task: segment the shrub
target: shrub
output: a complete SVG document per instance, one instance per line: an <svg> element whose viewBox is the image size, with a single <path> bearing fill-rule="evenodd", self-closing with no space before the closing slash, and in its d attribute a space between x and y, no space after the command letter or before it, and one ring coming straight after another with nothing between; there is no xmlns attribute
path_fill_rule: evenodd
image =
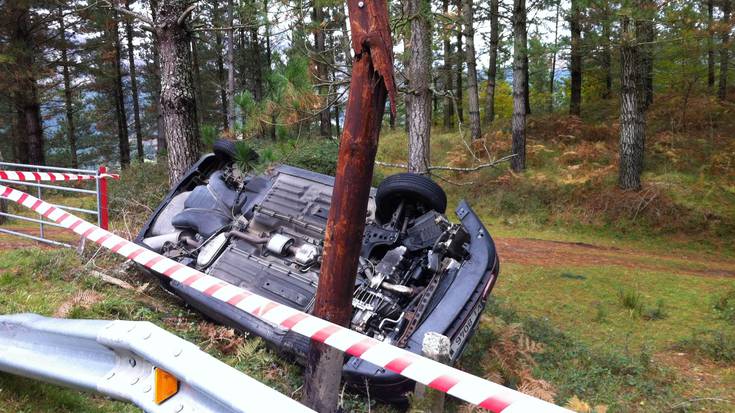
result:
<svg viewBox="0 0 735 413"><path fill-rule="evenodd" d="M735 287L724 294L715 298L713 306L714 310L718 313L720 317L734 324L735 324Z"/></svg>
<svg viewBox="0 0 735 413"><path fill-rule="evenodd" d="M730 363L735 361L735 334L721 331L707 330L693 332L692 337L682 340L676 344L675 348L687 351L692 351L716 361Z"/></svg>
<svg viewBox="0 0 735 413"><path fill-rule="evenodd" d="M643 297L639 292L631 290L627 290L620 288L618 291L618 296L620 304L625 308L629 309L633 313L639 315L643 314Z"/></svg>

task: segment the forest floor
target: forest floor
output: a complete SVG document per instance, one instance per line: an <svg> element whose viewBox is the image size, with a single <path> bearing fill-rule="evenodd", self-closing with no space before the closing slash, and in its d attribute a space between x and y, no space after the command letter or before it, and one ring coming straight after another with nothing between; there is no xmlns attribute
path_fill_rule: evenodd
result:
<svg viewBox="0 0 735 413"><path fill-rule="evenodd" d="M468 174L443 173L438 177L452 205L462 198L468 199L495 239L501 261L501 273L479 328L459 362L459 368L583 412L735 412L735 160L735 148L714 157L713 147L732 145L732 131L717 132L710 138L650 131L643 192L627 193L615 189L615 130L569 118L530 121L529 171L513 175L503 166ZM193 342L219 358L288 395L300 397L301 369L267 349L262 341L207 322L160 289L154 281L122 265L121 261L89 245L81 256L73 250L41 247L32 242L0 235L0 313L33 312L61 317L149 320ZM0 373L0 412L131 412L137 409L97 397ZM165 173L155 165L133 166L112 188L113 230L130 239L165 191ZM490 132L484 142L465 145L456 133L435 133L432 139L433 160L436 165L471 166L467 146L472 147L479 161L507 152L508 131ZM259 151L313 169L326 157L310 143L293 142ZM382 136L377 159L384 162L404 162L406 134L389 131ZM362 395L346 392L342 403L346 411L396 411ZM106 284L94 275L97 270L123 279L139 289L126 290ZM449 411L473 411L460 403L451 402ZM377 168L377 179L397 171L391 168ZM314 150L313 163L303 161L305 153ZM599 119L600 124L614 124L608 119Z"/></svg>

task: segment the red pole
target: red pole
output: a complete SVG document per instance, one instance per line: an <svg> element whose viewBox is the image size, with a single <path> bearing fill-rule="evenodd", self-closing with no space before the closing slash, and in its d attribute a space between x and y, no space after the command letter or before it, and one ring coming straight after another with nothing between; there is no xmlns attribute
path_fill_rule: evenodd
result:
<svg viewBox="0 0 735 413"><path fill-rule="evenodd" d="M325 236L324 254L313 314L320 318L345 326L349 323L352 311L352 300L375 158L386 100L390 95L392 111L395 111L394 100L393 56L386 0L347 0L352 36L352 44L355 54L345 120L338 157L337 169ZM317 342L312 342L308 356L304 388L304 404L321 413L336 412L344 353Z"/></svg>
<svg viewBox="0 0 735 413"><path fill-rule="evenodd" d="M107 179L99 177L103 174L108 172L106 166L100 166L98 170L98 206L100 222L100 227L106 230L110 229L109 228L108 196L108 186Z"/></svg>

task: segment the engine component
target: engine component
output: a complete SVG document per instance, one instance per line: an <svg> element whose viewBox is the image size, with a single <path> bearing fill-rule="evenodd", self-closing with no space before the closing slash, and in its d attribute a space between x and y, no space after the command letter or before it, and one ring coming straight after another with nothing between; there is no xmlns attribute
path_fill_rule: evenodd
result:
<svg viewBox="0 0 735 413"><path fill-rule="evenodd" d="M394 280L393 276L404 261L404 257L407 249L402 245L387 252L375 269L375 273L370 280L370 288L378 288L385 279Z"/></svg>
<svg viewBox="0 0 735 413"><path fill-rule="evenodd" d="M403 239L403 243L410 251L416 251L433 246L436 241L450 225L446 218L436 211L430 211L414 220L413 224L407 231L406 237Z"/></svg>
<svg viewBox="0 0 735 413"><path fill-rule="evenodd" d="M308 244L304 244L296 249L295 247L294 260L299 264L305 266L310 265L314 263L318 260L319 254L319 249L315 246Z"/></svg>
<svg viewBox="0 0 735 413"><path fill-rule="evenodd" d="M197 257L197 265L201 268L208 266L220 252L227 242L227 233L220 233L208 242L201 248L199 253Z"/></svg>
<svg viewBox="0 0 735 413"><path fill-rule="evenodd" d="M174 232L167 234L150 237L143 239L143 243L149 247L156 252L160 252L166 242L176 243L179 239L180 235L183 231L179 230Z"/></svg>
<svg viewBox="0 0 735 413"><path fill-rule="evenodd" d="M266 246L267 250L271 252L280 255L286 255L288 251L290 246L294 243L294 239L285 235L276 233L277 234L272 235Z"/></svg>

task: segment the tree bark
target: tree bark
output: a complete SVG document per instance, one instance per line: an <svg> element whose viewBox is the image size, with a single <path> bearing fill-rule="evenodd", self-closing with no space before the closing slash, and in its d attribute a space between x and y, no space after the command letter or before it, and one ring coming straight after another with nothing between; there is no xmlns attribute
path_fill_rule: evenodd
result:
<svg viewBox="0 0 735 413"><path fill-rule="evenodd" d="M489 125L493 122L495 115L495 107L494 102L496 86L497 66L497 61L499 41L499 0L490 0L490 37L489 60L486 106L485 123Z"/></svg>
<svg viewBox="0 0 735 413"><path fill-rule="evenodd" d="M645 121L641 105L638 75L638 58L637 41L629 16L623 16L621 23L621 82L620 113L620 154L618 183L621 188L627 190L637 190L641 188L641 176L643 168L645 133Z"/></svg>
<svg viewBox="0 0 735 413"><path fill-rule="evenodd" d="M195 96L195 104L197 108L197 125L201 125L203 121L203 109L204 107L202 93L201 70L199 60L199 56L197 40L198 40L196 35L192 35L191 40L192 59L193 69L193 78L194 82L193 84Z"/></svg>
<svg viewBox="0 0 735 413"><path fill-rule="evenodd" d="M70 158L70 164L72 168L78 168L77 144L75 130L73 98L69 65L68 52L68 47L66 35L66 27L63 14L63 7L59 6L58 10L59 16L59 28L61 55L61 59L64 88L65 109L67 128L67 137L69 146Z"/></svg>
<svg viewBox="0 0 735 413"><path fill-rule="evenodd" d="M557 0L556 5L556 13L555 22L554 39L549 75L549 93L548 112L552 113L554 109L555 76L556 60L558 44L558 26L560 10L560 5L561 1Z"/></svg>
<svg viewBox="0 0 735 413"><path fill-rule="evenodd" d="M431 28L430 17L431 13L430 0L407 0L408 15L411 16L410 26L411 32L409 61L407 70L408 90L405 94L409 141L408 152L408 171L414 173L427 174L430 161L431 112L432 94L430 89L432 56L431 49Z"/></svg>
<svg viewBox="0 0 735 413"><path fill-rule="evenodd" d="M464 123L463 100L463 94L464 90L463 85L463 70L464 62L463 37L463 29L461 20L457 20L457 33L456 35L457 47L455 59L456 59L456 91L455 95L456 99L456 109L458 122ZM457 15L461 15L461 4L462 0L456 0Z"/></svg>
<svg viewBox="0 0 735 413"><path fill-rule="evenodd" d="M320 132L320 136L324 138L331 138L331 123L330 110L328 102L329 98L328 75L328 68L325 59L326 39L323 25L324 15L323 7L315 2L313 10L314 28L314 59L316 70L317 84L319 84L318 90L321 100L321 110L319 114Z"/></svg>
<svg viewBox="0 0 735 413"><path fill-rule="evenodd" d="M268 17L268 0L264 0L264 9L266 16L265 28L266 42L266 57L269 73L272 69L272 57L271 34L271 30L270 21ZM267 131L270 136L271 140L275 141L277 139L275 122L276 124L276 118L275 113L271 113L271 125L267 129Z"/></svg>
<svg viewBox="0 0 735 413"><path fill-rule="evenodd" d="M480 117L478 85L476 65L476 57L474 43L474 24L473 26L474 17L473 0L463 0L463 18L466 31L466 60L468 71L468 99L470 128L472 140L477 140L481 138L481 128Z"/></svg>
<svg viewBox="0 0 735 413"><path fill-rule="evenodd" d="M722 0L722 6L723 15L722 20L723 24L722 41L720 52L720 71L718 95L719 99L723 101L727 99L728 68L729 62L730 32L732 28L730 22L731 4L731 0Z"/></svg>
<svg viewBox="0 0 735 413"><path fill-rule="evenodd" d="M132 25L129 19L126 19L125 24L127 40L127 47L129 66L130 83L132 99L134 120L134 129L136 137L136 141L137 157L139 162L143 162L145 158L139 105L138 90L134 52L134 47L133 43L134 37ZM124 8L129 9L129 0L126 0Z"/></svg>
<svg viewBox="0 0 735 413"><path fill-rule="evenodd" d="M603 42L605 43L602 50L601 61L605 75L605 85L602 94L602 99L610 99L612 96L612 53L610 44L612 40L611 35L611 13L609 3L604 3L604 8L602 26Z"/></svg>
<svg viewBox="0 0 735 413"><path fill-rule="evenodd" d="M452 46L449 31L445 28L441 34L443 41L443 82L443 90L445 94L442 104L443 118L443 126L445 130L450 130L453 126L453 100L450 95L452 92L453 86L452 55ZM442 0L442 11L445 16L449 16L449 0Z"/></svg>
<svg viewBox="0 0 735 413"><path fill-rule="evenodd" d="M160 105L163 112L168 150L169 180L171 187L175 186L191 165L198 160L200 152L200 144L196 122L196 108L191 68L192 64L190 51L191 35L187 27L187 18L179 24L180 17L189 4L189 0L162 0L158 10L158 22L155 29L159 40L162 80Z"/></svg>
<svg viewBox="0 0 735 413"><path fill-rule="evenodd" d="M17 79L13 96L14 103L16 110L16 154L21 163L45 164L45 156L42 121L39 102L34 53L36 49L32 35L31 16L31 11L26 1L11 4L9 10L13 20L17 22L12 31L10 42L19 71L11 74Z"/></svg>
<svg viewBox="0 0 735 413"><path fill-rule="evenodd" d="M155 81L155 86L153 92L153 99L156 113L157 133L157 158L167 151L165 130L162 113L160 106L160 98L161 80L160 67L159 44L157 37L153 34L153 74ZM156 24L157 22L157 18L158 0L150 0L150 5L152 21Z"/></svg>
<svg viewBox="0 0 735 413"><path fill-rule="evenodd" d="M514 171L519 172L525 169L526 147L526 119L527 113L525 97L525 90L527 83L525 77L524 63L527 53L526 0L514 0L513 17L513 29L514 39L513 43L514 47L513 52L513 105L512 128L512 152L515 156L511 160L511 167Z"/></svg>
<svg viewBox="0 0 735 413"><path fill-rule="evenodd" d="M220 94L221 111L223 126L223 130L229 130L229 118L228 109L227 90L225 77L224 60L223 53L222 55L223 41L220 30L215 32L216 61L218 85L219 86ZM218 1L213 2L213 20L215 23L219 22L219 14Z"/></svg>
<svg viewBox="0 0 735 413"><path fill-rule="evenodd" d="M707 40L707 59L708 73L707 82L708 88L712 91L714 90L715 82L715 62L714 39L713 16L714 18L714 0L707 0L707 13L708 17L707 24L708 35Z"/></svg>
<svg viewBox="0 0 735 413"><path fill-rule="evenodd" d="M636 38L640 43L638 47L638 70L639 74L638 79L640 83L639 89L641 102L641 110L646 111L653 102L653 47L652 43L655 39L655 30L654 21L656 9L656 5L649 1L641 1L638 3L642 14L642 18L636 21Z"/></svg>
<svg viewBox="0 0 735 413"><path fill-rule="evenodd" d="M113 9L111 34L114 46L114 75L114 91L116 102L118 134L118 142L120 162L121 168L126 168L130 163L130 152L127 116L124 99L124 95L121 65L122 53L118 27L119 23L118 12Z"/></svg>
<svg viewBox="0 0 735 413"><path fill-rule="evenodd" d="M227 108L227 124L230 131L234 133L235 117L235 100L234 96L235 92L235 75L234 52L234 41L235 41L233 25L234 21L234 5L233 0L228 0L227 11L227 19L228 25L231 29L227 31L228 35L227 42L227 86L226 90Z"/></svg>
<svg viewBox="0 0 735 413"><path fill-rule="evenodd" d="M581 16L579 0L571 0L570 26L571 40L570 65L570 84L571 88L570 101L570 115L580 116L581 112L582 65L581 46Z"/></svg>

